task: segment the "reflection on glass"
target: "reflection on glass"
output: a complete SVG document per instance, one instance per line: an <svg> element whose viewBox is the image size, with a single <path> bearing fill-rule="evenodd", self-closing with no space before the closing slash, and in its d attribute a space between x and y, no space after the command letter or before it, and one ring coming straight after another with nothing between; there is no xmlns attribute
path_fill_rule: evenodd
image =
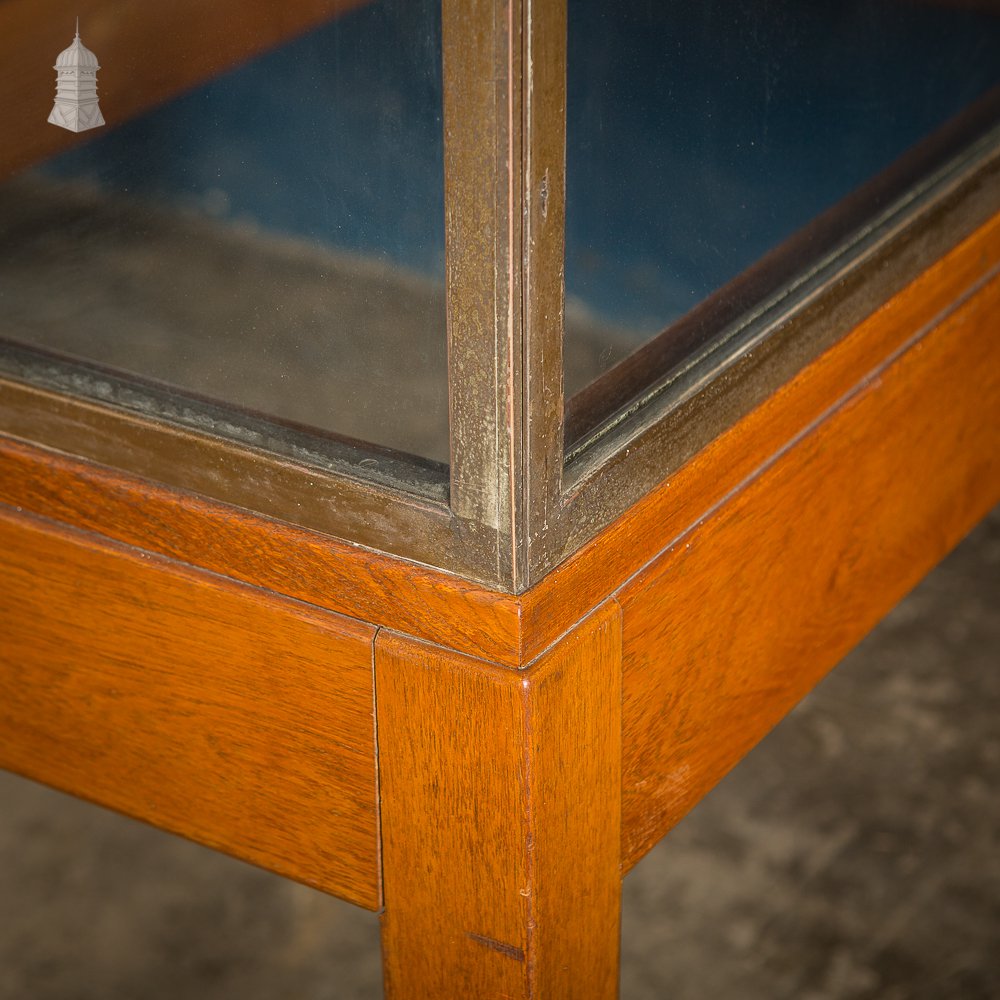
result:
<svg viewBox="0 0 1000 1000"><path fill-rule="evenodd" d="M30 95L41 111L40 122L10 122L5 181L0 187L0 337L109 366L293 422L446 461L447 440L440 9L436 0L330 0L328 14L288 31L295 9L239 16L240 4L229 3L231 32L259 32L242 40L205 37L197 4L176 15L121 1L105 2L79 25L83 42L101 61L97 87L107 125L75 136L44 122L53 98L55 56L72 41L76 8L66 3L66 16L22 44L16 66L1 72L9 95L16 69L45 81L42 93ZM17 155L19 140L24 150L65 149L55 156ZM224 50L213 65L212 45ZM159 61L158 77L146 64Z"/></svg>
<svg viewBox="0 0 1000 1000"><path fill-rule="evenodd" d="M566 296L567 300L566 391L574 392L668 326L889 164L1000 81L1000 17L976 5L914 0L854 0L816 3L811 0L723 0L684 2L569 0Z"/></svg>

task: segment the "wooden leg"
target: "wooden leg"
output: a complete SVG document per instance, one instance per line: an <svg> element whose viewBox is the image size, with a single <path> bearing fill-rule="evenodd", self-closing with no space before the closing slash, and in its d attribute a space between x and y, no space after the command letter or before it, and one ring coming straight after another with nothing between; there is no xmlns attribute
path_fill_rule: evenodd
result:
<svg viewBox="0 0 1000 1000"><path fill-rule="evenodd" d="M608 1000L617 996L620 924L621 666L620 611L614 603L602 607L526 670L516 672L383 631L376 640L376 689L381 792L384 907L382 933L386 994L390 1000L491 997Z"/></svg>

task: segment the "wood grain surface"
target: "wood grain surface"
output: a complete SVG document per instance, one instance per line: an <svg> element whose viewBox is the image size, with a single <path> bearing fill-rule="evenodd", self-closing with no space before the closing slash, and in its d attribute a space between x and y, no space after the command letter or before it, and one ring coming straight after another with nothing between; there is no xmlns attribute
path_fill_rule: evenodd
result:
<svg viewBox="0 0 1000 1000"><path fill-rule="evenodd" d="M514 668L532 660L694 523L708 516L729 493L746 487L788 441L826 413L847 392L1000 260L1000 215L970 237L816 361L528 592L516 598L420 564L408 562L179 490L0 436L0 501L10 504L357 618Z"/></svg>
<svg viewBox="0 0 1000 1000"><path fill-rule="evenodd" d="M92 800L373 909L379 901L372 670L373 628L353 621L18 514L0 508L0 766Z"/></svg>
<svg viewBox="0 0 1000 1000"><path fill-rule="evenodd" d="M1000 277L960 304L930 332L914 331L908 311L887 311L881 321L907 324L914 342L897 359L877 370L828 417L783 451L761 476L686 533L619 593L623 614L623 830L623 859L631 866L658 840L1000 499Z"/></svg>
<svg viewBox="0 0 1000 1000"><path fill-rule="evenodd" d="M0 501L58 520L322 607L512 666L520 665L520 609L516 599L435 569L409 562L179 490L0 436Z"/></svg>
<svg viewBox="0 0 1000 1000"><path fill-rule="evenodd" d="M5 97L0 107L0 178L87 140L46 122L55 93L54 59L72 42L76 16L80 17L81 41L97 55L102 67L98 75L99 100L110 128L301 33L366 0L289 0L278 4L265 0L228 0L206 3L201 0L172 0L169 4L100 0L7 0L0 4L0 61Z"/></svg>
<svg viewBox="0 0 1000 1000"><path fill-rule="evenodd" d="M384 877L383 944L387 993L389 998L609 998L617 995L620 894L620 637L618 608L613 603L596 612L535 665L520 674L382 631L376 643L376 663Z"/></svg>

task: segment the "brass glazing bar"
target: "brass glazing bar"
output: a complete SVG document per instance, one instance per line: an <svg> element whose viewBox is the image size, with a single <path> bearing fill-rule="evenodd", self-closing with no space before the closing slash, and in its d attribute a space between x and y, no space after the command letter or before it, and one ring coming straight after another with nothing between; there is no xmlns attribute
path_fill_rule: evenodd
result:
<svg viewBox="0 0 1000 1000"><path fill-rule="evenodd" d="M524 185L525 240L524 245L524 381L525 409L522 470L524 515L521 521L520 549L529 569L548 548L548 534L558 517L563 465L564 412L563 355L565 229L565 131L567 20L566 0L525 0Z"/></svg>
<svg viewBox="0 0 1000 1000"><path fill-rule="evenodd" d="M457 522L445 504L296 461L210 433L204 433L12 379L0 378L0 426L6 434L210 498L417 562L447 566L459 575L493 584L493 535L471 522Z"/></svg>
<svg viewBox="0 0 1000 1000"><path fill-rule="evenodd" d="M515 488L521 426L520 261L520 0L443 0L443 55L445 139L446 269L449 382L451 508L456 518L496 533L493 579L505 589L518 586L514 548L516 510Z"/></svg>
<svg viewBox="0 0 1000 1000"><path fill-rule="evenodd" d="M645 401L571 457L565 469L564 492L557 524L549 529L547 550L532 564L532 579L536 581L624 511L897 292L1000 209L1000 132L993 132L957 157L920 191L907 193L896 207L813 267L807 279L776 295L726 336L726 350L707 355L702 365L693 365L664 388L652 386Z"/></svg>

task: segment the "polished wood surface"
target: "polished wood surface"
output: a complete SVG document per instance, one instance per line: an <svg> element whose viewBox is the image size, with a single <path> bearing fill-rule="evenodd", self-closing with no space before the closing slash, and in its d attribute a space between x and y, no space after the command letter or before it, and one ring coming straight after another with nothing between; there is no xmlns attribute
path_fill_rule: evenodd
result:
<svg viewBox="0 0 1000 1000"><path fill-rule="evenodd" d="M55 93L54 65L57 55L72 43L76 16L80 18L81 39L99 58L98 94L104 116L110 128L305 31L367 0L294 0L278 3L261 0L229 0L207 3L200 0L172 0L167 4L106 0L6 0L0 4L0 65L3 69L5 97L0 107L0 178L80 143L80 136L46 123Z"/></svg>
<svg viewBox="0 0 1000 1000"><path fill-rule="evenodd" d="M447 574L222 504L8 438L0 437L0 501L62 521L341 613L516 667L520 661L520 612L516 599Z"/></svg>
<svg viewBox="0 0 1000 1000"><path fill-rule="evenodd" d="M0 513L0 766L84 797L374 909L379 900L372 669L373 627L1 508Z"/></svg>
<svg viewBox="0 0 1000 1000"><path fill-rule="evenodd" d="M532 997L551 973L556 996L576 987L563 974L564 929L559 893L594 892L604 925L612 912L604 827L587 826L601 801L619 832L614 864L633 865L1000 497L1000 215L947 254L527 592L515 596L412 562L32 444L30 418L0 438L0 502L72 527L57 527L9 510L0 518L3 628L0 763L375 908L380 905L377 825L386 833L386 955L395 994L438 990L456 974ZM608 638L571 645L591 610L618 599L621 609L621 728L599 739L621 758L613 793L597 774L592 796L576 786L586 761L565 769L562 792L545 784L569 759L574 727L586 741L595 721L572 722L574 698L585 707L606 694ZM612 952L581 903L574 928L599 965L587 975L601 983ZM446 795L465 802L478 786L490 807L435 827L428 819ZM376 648L383 799L376 815L371 644L381 627ZM593 849L598 883L587 887L561 860ZM225 446L212 441L219 460L199 470L202 476L228 475ZM414 880L410 858L417 849L435 880ZM478 895L458 886L462 871L485 880ZM548 705L550 745L533 741ZM442 914L440 926L428 927L427 909ZM570 794L591 805L575 813ZM457 518L455 538L473 527ZM47 391L19 384L21 395ZM406 496L415 510L430 501ZM380 522L364 514L374 537ZM601 752L593 766L613 767Z"/></svg>
<svg viewBox="0 0 1000 1000"><path fill-rule="evenodd" d="M389 998L517 997L608 998L616 996L619 931L620 645L619 610L612 602L595 613L530 669L518 673L382 631L376 643L376 662L384 876L383 945Z"/></svg>
<svg viewBox="0 0 1000 1000"><path fill-rule="evenodd" d="M519 597L7 438L0 449L0 500L60 521L109 534L115 542L8 510L0 519L3 634L0 763L376 909L384 874L384 937L390 995L613 996L620 863L630 867L1000 498L1000 221L994 221L908 287L537 587ZM376 810L372 675L374 639L381 797ZM377 825L386 839L379 864Z"/></svg>
<svg viewBox="0 0 1000 1000"><path fill-rule="evenodd" d="M764 472L692 527L619 593L623 614L624 729L623 860L630 866L673 826L741 757L923 577L1000 498L1000 276L958 304L928 332L892 309L881 321L899 323L912 339L902 352L877 369L828 415L780 453Z"/></svg>
<svg viewBox="0 0 1000 1000"><path fill-rule="evenodd" d="M384 490L298 457L283 458L151 418L178 478L161 475L140 415L11 378L0 385L0 607L0 764L382 912L388 997L610 998L616 996L621 878L1000 496L1000 215L879 306L967 228L901 226L864 280L836 272L856 292L816 358L785 313L773 336L737 360L752 371L786 334L784 384L752 412L712 382L699 441L667 467L669 421L638 430L619 465L562 464L558 297L562 205L562 132L528 134L562 121L561 52L545 66L525 65L560 41L564 5L447 1L443 14L452 451L451 498L397 479ZM153 7L80 0L83 36L105 65L99 81L106 118L118 122L326 18L355 2L252 3ZM80 140L44 123L55 82L47 61L68 43L58 0L0 2L0 57L16 85L6 96L0 175ZM515 591L627 506L628 511L523 594ZM976 220L994 209L995 181L972 172ZM832 278L799 318L820 325L838 284ZM476 559L433 570L443 540ZM392 556L373 550L398 534L421 544ZM297 506L339 514L293 528ZM227 504L208 499L216 483L236 481ZM601 475L608 490L577 504ZM45 420L68 436L45 436Z"/></svg>
<svg viewBox="0 0 1000 1000"><path fill-rule="evenodd" d="M5 498L58 519L111 530L130 541L154 540L159 550L369 618L366 626L105 541L9 512L3 519L5 633L29 670L2 675L11 693L0 705L0 764L101 801L373 907L379 904L371 735L371 645L376 625L401 624L416 639L383 631L375 642L387 974L391 995L490 995L577 995L576 968L612 996L619 865L632 866L1000 497L1000 278L996 278L1000 224L994 222L877 313L542 585L517 599L426 569L10 440L4 444L0 490ZM303 621L349 635L355 731L370 727L364 767L354 775L354 820L313 799L315 788L335 789L344 772L296 741L341 717L320 713L307 731L285 714L284 662L293 648L310 666L295 682L339 705L345 693L326 652L296 637ZM563 639L574 617L597 593L621 602L621 634L614 602ZM266 745L247 739L262 704L282 717L268 724ZM200 751L218 716L228 719L223 750ZM162 745L180 762L183 790L165 778ZM208 761L222 767L227 798L217 800ZM262 684L282 697L237 706ZM487 663L442 646L502 652ZM274 757L275 728L289 744ZM89 669L69 674L67 657ZM168 633L171 647L149 642Z"/></svg>
<svg viewBox="0 0 1000 1000"><path fill-rule="evenodd" d="M592 608L613 593L693 523L708 516L729 493L745 488L789 441L827 415L860 381L1000 261L1000 219L999 215L967 239L832 348L529 591L517 597L432 569L126 474L0 436L0 501L17 506L336 611L512 667L531 661Z"/></svg>

